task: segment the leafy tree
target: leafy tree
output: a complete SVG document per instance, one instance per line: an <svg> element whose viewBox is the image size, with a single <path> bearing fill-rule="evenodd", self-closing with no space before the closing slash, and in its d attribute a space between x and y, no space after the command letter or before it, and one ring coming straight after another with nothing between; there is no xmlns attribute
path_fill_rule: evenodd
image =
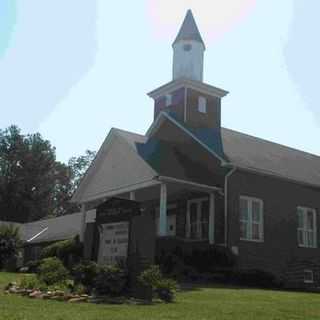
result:
<svg viewBox="0 0 320 320"><path fill-rule="evenodd" d="M0 219L22 222L38 219L46 215L52 208L52 196L54 188L55 172L55 150L47 140L43 140L39 133L24 136L16 126L12 126L0 132Z"/></svg>
<svg viewBox="0 0 320 320"><path fill-rule="evenodd" d="M85 155L71 158L68 164L61 163L56 160L55 149L48 140L43 139L39 133L23 135L17 126L11 126L4 130L0 130L0 220L22 222L34 221L46 217L63 215L78 210L77 206L69 202L80 181L95 155L95 152L87 150Z"/></svg>
<svg viewBox="0 0 320 320"><path fill-rule="evenodd" d="M72 173L72 177L71 181L72 187L72 193L76 190L79 185L82 178L94 159L96 155L96 151L86 150L84 155L77 157L72 157L68 162L68 166L70 169Z"/></svg>
<svg viewBox="0 0 320 320"><path fill-rule="evenodd" d="M12 225L3 224L1 225L0 226L0 268L2 268L8 261L16 256L20 243L19 228Z"/></svg>

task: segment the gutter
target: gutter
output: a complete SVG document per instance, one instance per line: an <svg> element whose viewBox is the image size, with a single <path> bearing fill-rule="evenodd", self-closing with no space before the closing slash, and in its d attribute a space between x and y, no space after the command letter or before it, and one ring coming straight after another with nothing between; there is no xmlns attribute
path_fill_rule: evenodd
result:
<svg viewBox="0 0 320 320"><path fill-rule="evenodd" d="M232 167L232 169L226 174L224 184L224 234L225 238L224 240L224 244L227 248L228 242L228 185L229 179L231 176L237 169L236 167Z"/></svg>
<svg viewBox="0 0 320 320"><path fill-rule="evenodd" d="M191 186L197 188L207 190L221 192L222 190L221 188L217 187L194 182L181 179L174 178L166 176L156 176L155 179L161 182L174 183L183 184Z"/></svg>

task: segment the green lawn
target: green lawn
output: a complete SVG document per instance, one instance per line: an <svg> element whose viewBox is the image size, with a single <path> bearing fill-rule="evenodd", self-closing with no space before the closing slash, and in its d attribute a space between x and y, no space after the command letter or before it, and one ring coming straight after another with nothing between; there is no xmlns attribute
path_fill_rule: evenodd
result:
<svg viewBox="0 0 320 320"><path fill-rule="evenodd" d="M234 319L238 320L247 319L266 319L270 320L279 319L320 319L320 294L286 292L250 289L214 288L205 288L179 293L176 302L172 304L160 304L148 306L114 305L72 304L62 302L35 300L23 297L11 295L4 295L2 291L3 286L11 280L16 279L17 274L0 273L0 319L14 320L94 320L106 319L119 320L137 319L141 320L166 319L188 320L193 319L201 320L210 319Z"/></svg>

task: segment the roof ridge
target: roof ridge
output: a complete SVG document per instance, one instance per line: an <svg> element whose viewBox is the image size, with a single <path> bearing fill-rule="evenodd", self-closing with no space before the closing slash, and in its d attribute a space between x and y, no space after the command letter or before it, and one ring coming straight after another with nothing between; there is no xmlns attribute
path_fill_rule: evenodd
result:
<svg viewBox="0 0 320 320"><path fill-rule="evenodd" d="M138 133L122 129L118 128L112 128L115 129L117 131L118 131L131 134L137 135L142 137L146 137L145 135Z"/></svg>
<svg viewBox="0 0 320 320"><path fill-rule="evenodd" d="M221 129L229 131L246 136L258 141L264 141L264 142L276 145L280 147L294 151L312 156L320 159L320 155L319 155L309 152L295 148L289 146L276 142L255 136L254 136L250 134L241 132L233 129L222 127L221 128Z"/></svg>

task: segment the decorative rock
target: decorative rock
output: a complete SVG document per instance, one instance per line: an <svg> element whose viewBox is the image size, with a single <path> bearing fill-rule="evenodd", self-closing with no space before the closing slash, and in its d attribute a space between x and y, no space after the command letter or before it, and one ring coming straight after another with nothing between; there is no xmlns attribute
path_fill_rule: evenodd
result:
<svg viewBox="0 0 320 320"><path fill-rule="evenodd" d="M64 296L56 295L53 296L52 297L51 295L50 300L60 301L64 301L64 299L65 301Z"/></svg>
<svg viewBox="0 0 320 320"><path fill-rule="evenodd" d="M64 296L65 292L64 294L64 291L60 290L57 290L52 293L56 296Z"/></svg>
<svg viewBox="0 0 320 320"><path fill-rule="evenodd" d="M18 293L18 289L17 288L13 286L14 287L10 287L8 291L10 292L8 293L13 293L14 294Z"/></svg>
<svg viewBox="0 0 320 320"><path fill-rule="evenodd" d="M29 294L30 299L31 298L35 298L41 295L42 295L41 291L37 290L35 290Z"/></svg>
<svg viewBox="0 0 320 320"><path fill-rule="evenodd" d="M70 303L74 303L87 302L87 298L81 297L77 298L73 298L67 301Z"/></svg>

